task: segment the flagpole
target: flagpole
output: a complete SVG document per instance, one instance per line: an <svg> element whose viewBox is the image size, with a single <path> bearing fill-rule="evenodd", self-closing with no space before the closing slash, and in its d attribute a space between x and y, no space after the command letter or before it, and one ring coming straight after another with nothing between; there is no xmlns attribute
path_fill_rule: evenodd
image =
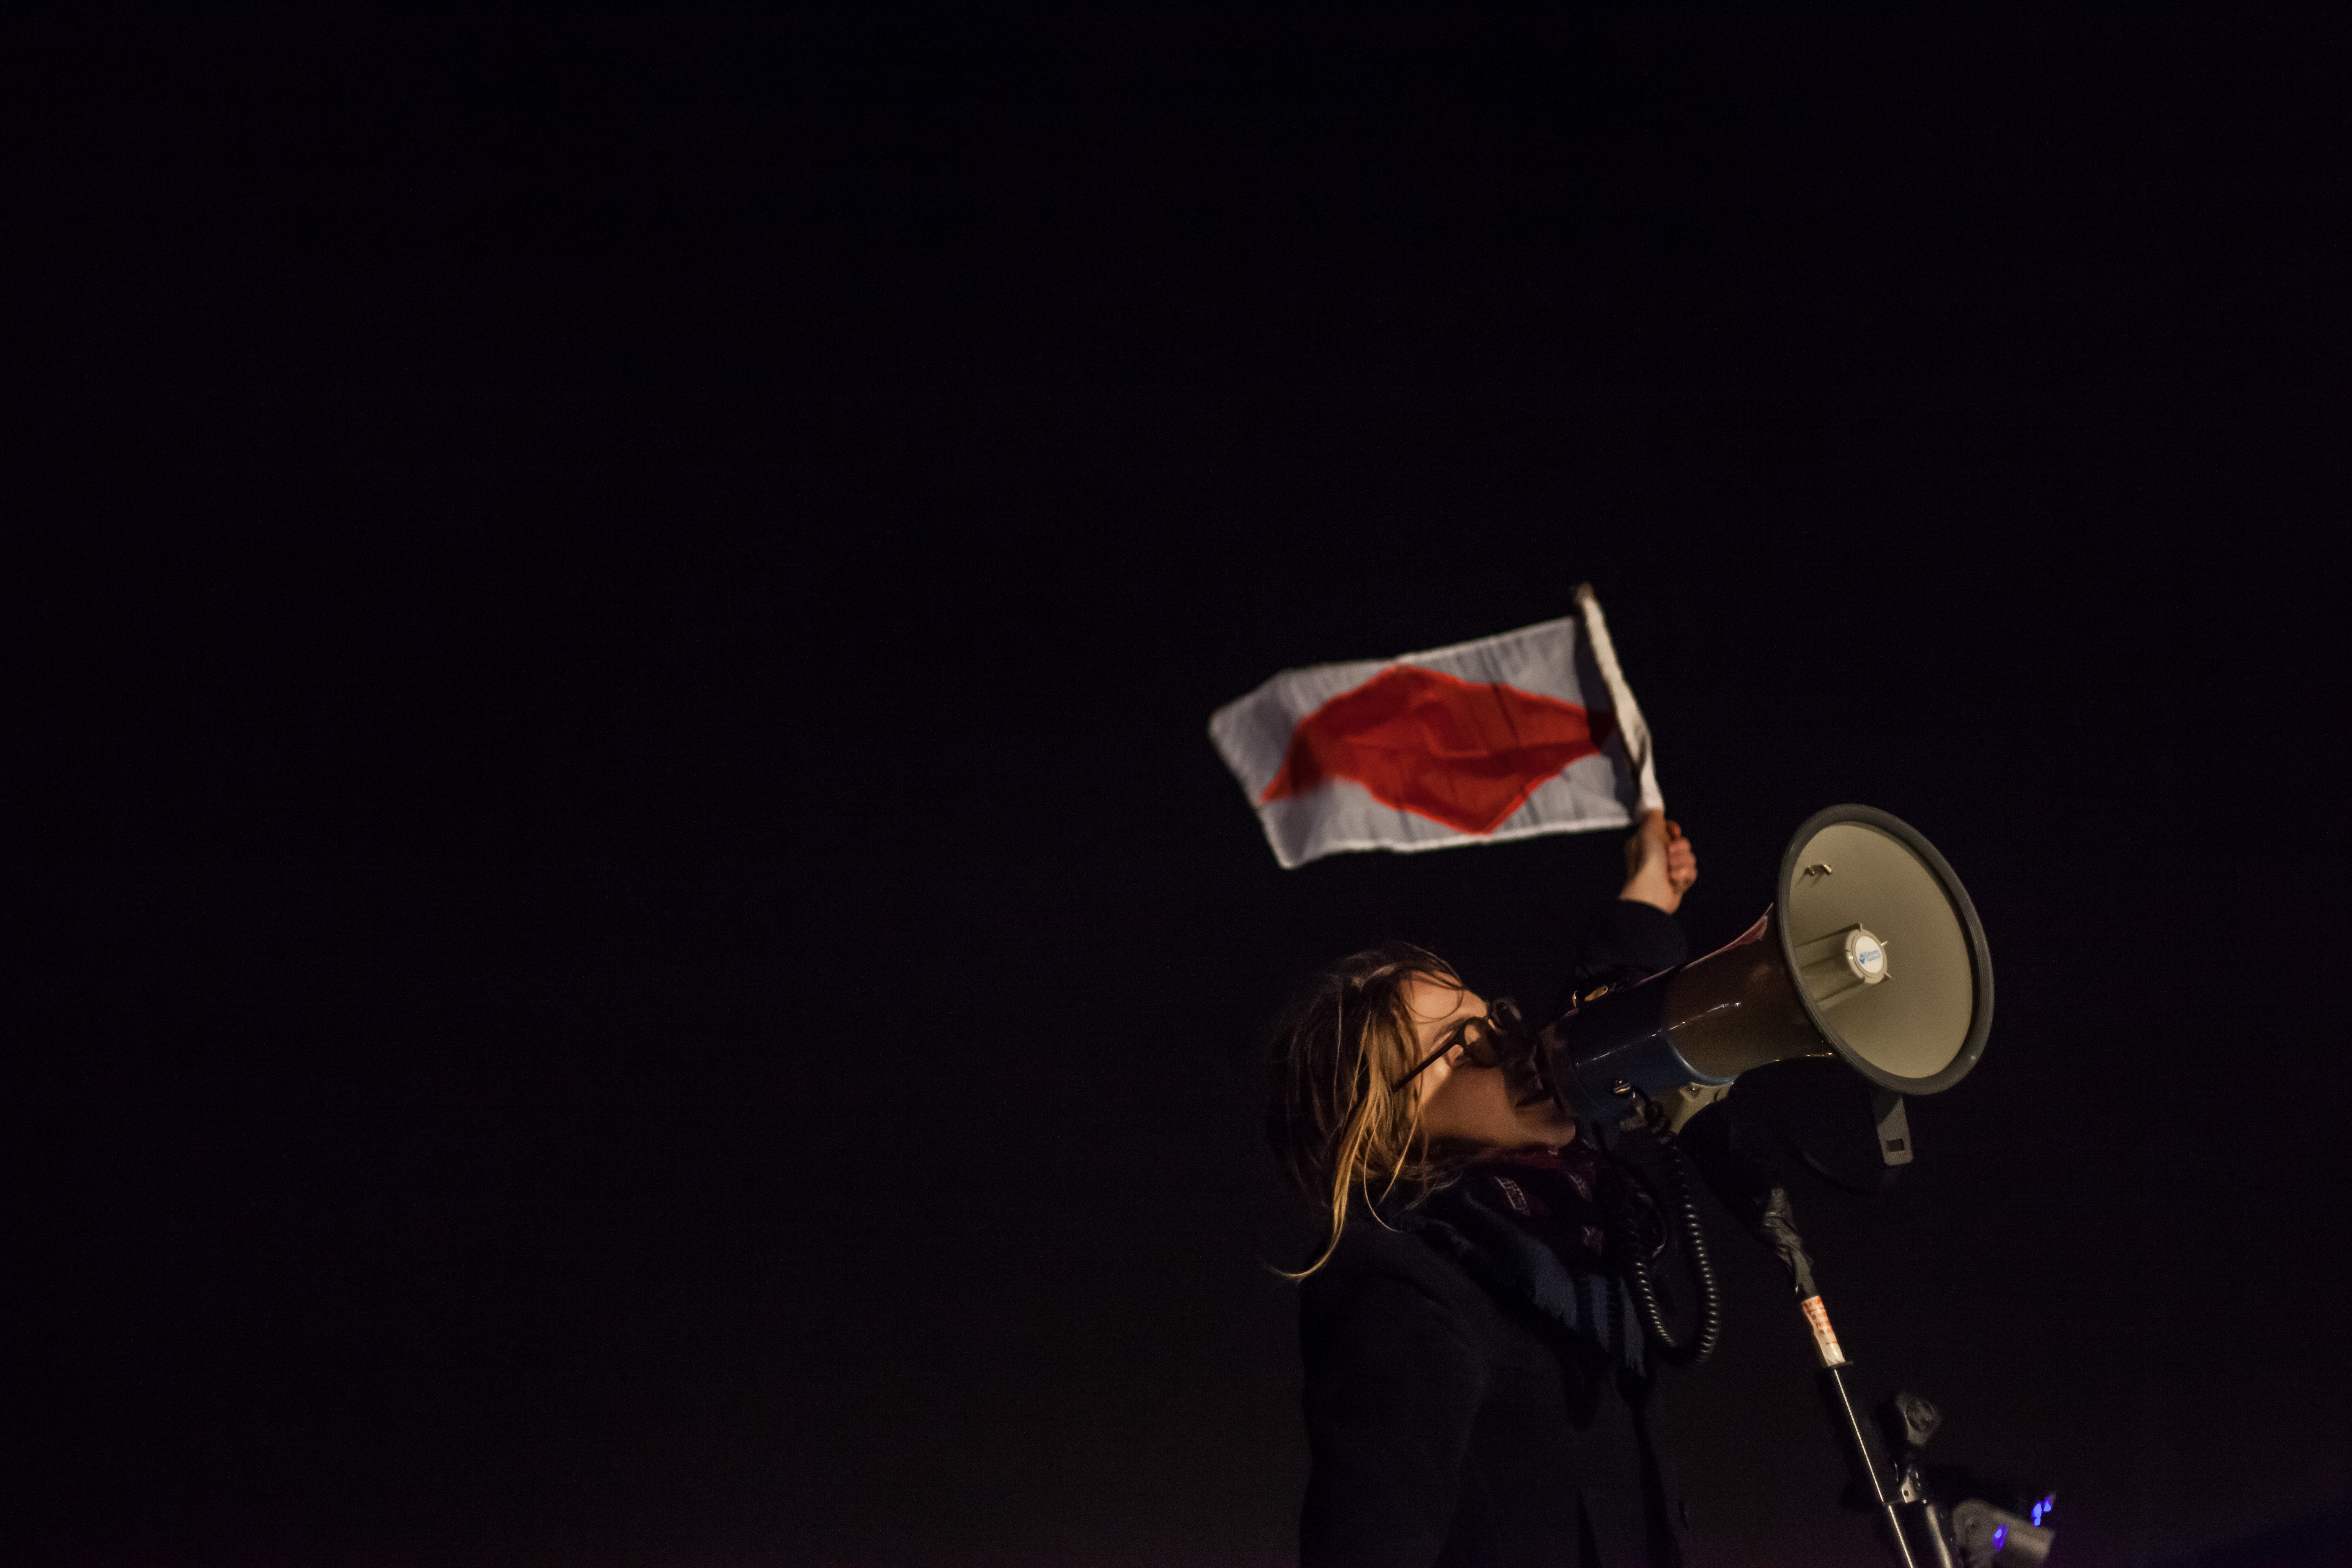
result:
<svg viewBox="0 0 2352 1568"><path fill-rule="evenodd" d="M1618 730L1639 786L1639 816L1664 809L1663 795L1655 779L1651 738L1643 718L1621 669L1600 603L1590 583L1580 584L1573 595L1581 614L1592 651L1615 714Z"/></svg>

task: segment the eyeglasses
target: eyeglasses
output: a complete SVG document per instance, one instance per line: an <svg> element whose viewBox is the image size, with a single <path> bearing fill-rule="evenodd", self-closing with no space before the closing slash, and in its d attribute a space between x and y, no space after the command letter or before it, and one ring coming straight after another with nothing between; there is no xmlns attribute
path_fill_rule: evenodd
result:
<svg viewBox="0 0 2352 1568"><path fill-rule="evenodd" d="M1399 1089L1458 1048L1466 1065L1492 1069L1502 1065L1507 1057L1524 1054L1525 1020L1513 998L1498 997L1489 1003L1486 1016L1465 1019L1448 1031L1440 1047L1391 1084L1391 1091Z"/></svg>

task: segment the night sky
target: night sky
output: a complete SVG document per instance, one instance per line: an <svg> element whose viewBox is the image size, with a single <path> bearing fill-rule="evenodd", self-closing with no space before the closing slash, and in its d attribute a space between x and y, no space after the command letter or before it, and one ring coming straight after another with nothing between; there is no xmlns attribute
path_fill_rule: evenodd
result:
<svg viewBox="0 0 2352 1568"><path fill-rule="evenodd" d="M2352 1531L2347 1356L2344 603L2336 545L2352 486L2352 25L2285 16L1704 13L1573 25L1422 11L1149 20L1025 9L908 12L851 31L758 19L399 23L334 6L319 16L8 23L0 37L5 918L5 1558L29 1563L1280 1563L1305 1476L1291 1287L1313 1237L1263 1151L1255 1055L1281 997L1318 963L1389 935L1434 945L1483 989L1546 999L1621 865L1614 834L1278 868L1204 731L1210 711L1287 666L1397 654L1559 616L1593 582L1704 871L1683 921L1702 951L1756 918L1795 825L1840 800L1907 818L1966 879L1995 956L1998 1018L1980 1069L1912 1111L1919 1163L1877 1199L1792 1182L1843 1342L1874 1392L1907 1385L1948 1412L1933 1456L2057 1489L2061 1564L2318 1562ZM1666 1394L1706 1562L1870 1563L1776 1266L1724 1222L1725 1349Z"/></svg>

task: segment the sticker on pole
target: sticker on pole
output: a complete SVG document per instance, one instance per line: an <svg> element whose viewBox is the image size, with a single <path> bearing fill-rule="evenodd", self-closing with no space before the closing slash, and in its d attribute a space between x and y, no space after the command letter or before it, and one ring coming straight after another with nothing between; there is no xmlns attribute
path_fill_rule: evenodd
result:
<svg viewBox="0 0 2352 1568"><path fill-rule="evenodd" d="M1817 1294L1803 1300L1801 1308L1812 1332L1824 1368L1843 1364L1845 1361L1832 1326L1822 1297Z"/></svg>

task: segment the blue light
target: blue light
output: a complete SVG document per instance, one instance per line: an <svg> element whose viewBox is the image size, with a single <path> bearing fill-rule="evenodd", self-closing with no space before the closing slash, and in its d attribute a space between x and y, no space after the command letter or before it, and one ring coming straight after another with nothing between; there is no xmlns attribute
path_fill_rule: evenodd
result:
<svg viewBox="0 0 2352 1568"><path fill-rule="evenodd" d="M2042 1502L2038 1501L2032 1506L2030 1512L2032 1524L2039 1526L2045 1512L2044 1506Z"/></svg>
<svg viewBox="0 0 2352 1568"><path fill-rule="evenodd" d="M1992 1549L1997 1555L2004 1547L2009 1528L2005 1523L1997 1527L1992 1537Z"/></svg>

